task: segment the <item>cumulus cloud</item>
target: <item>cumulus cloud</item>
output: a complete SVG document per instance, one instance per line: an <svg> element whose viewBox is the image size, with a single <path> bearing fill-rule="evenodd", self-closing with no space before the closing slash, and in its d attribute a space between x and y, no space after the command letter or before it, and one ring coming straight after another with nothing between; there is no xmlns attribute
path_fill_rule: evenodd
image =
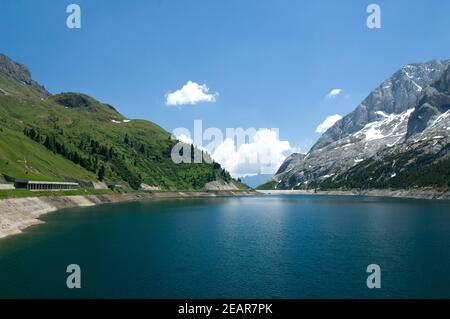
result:
<svg viewBox="0 0 450 319"><path fill-rule="evenodd" d="M209 93L210 89L208 88L206 84L202 84L202 85L192 81L188 81L182 88L174 92L168 93L166 96L166 105L170 106L183 105L189 104L194 105L201 102L215 102L218 95L218 93Z"/></svg>
<svg viewBox="0 0 450 319"><path fill-rule="evenodd" d="M334 98L338 96L338 95L342 93L343 90L338 88L339 89L334 89L330 91L327 95L327 98Z"/></svg>
<svg viewBox="0 0 450 319"><path fill-rule="evenodd" d="M236 147L234 140L228 138L215 148L212 157L215 161L221 164L235 178L240 177L251 176L259 174L274 174L286 158L285 152L291 152L291 147L288 141L280 141L275 131L266 129L261 129L256 132L251 139L250 143L243 144Z"/></svg>
<svg viewBox="0 0 450 319"><path fill-rule="evenodd" d="M316 132L321 134L325 132L338 121L343 118L342 117L342 116L338 114L336 114L334 115L329 116L316 128Z"/></svg>

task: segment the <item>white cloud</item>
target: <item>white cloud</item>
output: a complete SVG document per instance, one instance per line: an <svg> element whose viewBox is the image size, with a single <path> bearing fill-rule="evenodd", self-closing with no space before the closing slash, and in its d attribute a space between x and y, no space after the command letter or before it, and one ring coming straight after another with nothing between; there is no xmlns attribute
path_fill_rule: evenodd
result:
<svg viewBox="0 0 450 319"><path fill-rule="evenodd" d="M185 143L186 144L193 144L193 140L191 138L184 134L179 134L181 135L177 135L176 138L178 140L181 142Z"/></svg>
<svg viewBox="0 0 450 319"><path fill-rule="evenodd" d="M328 98L334 98L338 96L338 95L342 93L343 90L338 88L339 89L334 89L330 91L327 95Z"/></svg>
<svg viewBox="0 0 450 319"><path fill-rule="evenodd" d="M205 83L201 85L192 81L188 81L182 88L174 92L168 93L166 96L166 105L171 106L180 105L184 105L188 104L193 105L202 102L215 102L218 95L218 93L209 93L210 90Z"/></svg>
<svg viewBox="0 0 450 319"><path fill-rule="evenodd" d="M250 176L260 174L274 174L286 158L285 152L292 151L291 147L288 141L280 141L275 131L266 129L262 129L257 131L255 135L251 138L251 142L237 147L232 139L228 138L215 148L212 158L219 163L234 177L239 177Z"/></svg>
<svg viewBox="0 0 450 319"><path fill-rule="evenodd" d="M329 116L316 128L316 132L321 134L325 132L338 121L343 118L342 117L342 116L338 114L336 114L334 115Z"/></svg>

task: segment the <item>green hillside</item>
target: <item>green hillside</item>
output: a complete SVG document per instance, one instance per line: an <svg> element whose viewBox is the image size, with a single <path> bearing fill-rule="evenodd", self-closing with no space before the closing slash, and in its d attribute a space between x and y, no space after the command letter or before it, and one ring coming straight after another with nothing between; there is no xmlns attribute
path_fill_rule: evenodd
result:
<svg viewBox="0 0 450 319"><path fill-rule="evenodd" d="M215 180L231 181L231 176L216 163L182 164L174 164L170 156L172 147L178 142L170 138L170 134L156 124L142 120L128 120L110 105L101 103L86 95L77 93L66 93L51 95L35 83L17 80L16 73L9 72L10 69L24 67L7 60L6 67L0 65L0 180L2 175L7 179L22 178L34 180L60 180L85 182L100 181L128 184L131 188L138 189L141 183L157 186L169 190L191 190L202 189L205 183Z"/></svg>
<svg viewBox="0 0 450 319"><path fill-rule="evenodd" d="M275 189L275 187L277 183L278 182L273 181L269 181L256 187L257 190L271 190Z"/></svg>

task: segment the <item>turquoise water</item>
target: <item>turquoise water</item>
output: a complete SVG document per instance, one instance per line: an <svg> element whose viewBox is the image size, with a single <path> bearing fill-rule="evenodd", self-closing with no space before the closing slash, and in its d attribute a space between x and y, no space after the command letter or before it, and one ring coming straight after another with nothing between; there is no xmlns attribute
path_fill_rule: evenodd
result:
<svg viewBox="0 0 450 319"><path fill-rule="evenodd" d="M22 234L0 240L0 297L101 297L206 298L230 297L239 298L296 298L401 297L439 297L450 298L450 202L427 201L362 197L290 196L167 200L105 205L87 208L71 209L46 215L43 219L47 223L29 228ZM66 286L66 266L74 263L80 265L82 273L82 288L69 290ZM374 263L381 266L381 289L369 290L366 285L366 266Z"/></svg>

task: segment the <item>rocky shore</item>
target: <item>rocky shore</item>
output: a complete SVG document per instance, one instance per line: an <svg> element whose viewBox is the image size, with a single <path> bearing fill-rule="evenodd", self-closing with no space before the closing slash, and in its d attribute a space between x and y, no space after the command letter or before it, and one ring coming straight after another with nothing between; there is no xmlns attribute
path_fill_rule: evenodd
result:
<svg viewBox="0 0 450 319"><path fill-rule="evenodd" d="M19 233L24 229L32 225L43 223L38 217L45 214L66 208L85 207L108 203L131 202L131 201L148 200L155 198L195 198L233 196L245 196L254 195L256 192L248 191L241 191L237 192L229 191L216 191L212 192L169 192L137 193L105 195L67 196L36 197L22 198L16 198L0 200L0 238Z"/></svg>
<svg viewBox="0 0 450 319"><path fill-rule="evenodd" d="M0 200L0 238L19 233L24 229L30 226L42 223L39 217L45 214L66 208L85 207L108 203L116 203L155 199L156 198L197 198L217 197L236 196L249 196L257 194L272 195L293 194L363 196L369 196L392 197L421 199L450 200L450 192L439 192L435 190L421 189L423 190L378 190L324 191L314 192L314 190L275 190L241 191L237 192L233 191L186 192L151 192L106 195L62 196L16 198Z"/></svg>
<svg viewBox="0 0 450 319"><path fill-rule="evenodd" d="M399 190L381 189L372 189L370 190L341 190L319 191L315 192L314 190L258 190L258 192L263 194L270 195L295 194L326 195L358 196L371 196L388 197L401 198L422 199L445 200L450 200L450 192L441 192L436 190L426 189Z"/></svg>

